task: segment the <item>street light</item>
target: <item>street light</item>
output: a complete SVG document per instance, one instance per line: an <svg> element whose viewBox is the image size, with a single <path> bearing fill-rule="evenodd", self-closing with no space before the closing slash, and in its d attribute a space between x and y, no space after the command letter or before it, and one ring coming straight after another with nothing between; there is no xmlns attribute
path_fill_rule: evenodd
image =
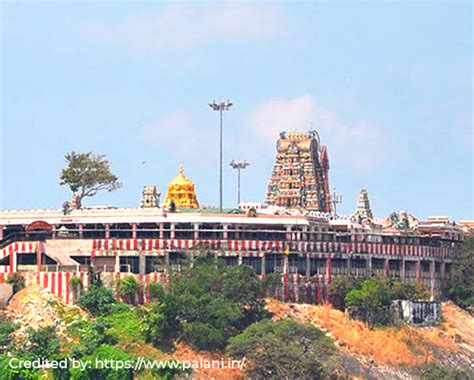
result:
<svg viewBox="0 0 474 380"><path fill-rule="evenodd" d="M230 165L233 169L237 169L238 173L238 201L237 205L240 205L241 197L241 187L240 182L241 184L240 177L241 179L240 174L241 170L245 169L246 167L250 165L246 160L242 161L237 161L233 160L230 163Z"/></svg>
<svg viewBox="0 0 474 380"><path fill-rule="evenodd" d="M209 104L210 108L215 111L219 111L220 115L220 166L219 187L219 204L220 212L223 213L223 111L228 111L233 104L229 99L227 101L216 103L216 100Z"/></svg>

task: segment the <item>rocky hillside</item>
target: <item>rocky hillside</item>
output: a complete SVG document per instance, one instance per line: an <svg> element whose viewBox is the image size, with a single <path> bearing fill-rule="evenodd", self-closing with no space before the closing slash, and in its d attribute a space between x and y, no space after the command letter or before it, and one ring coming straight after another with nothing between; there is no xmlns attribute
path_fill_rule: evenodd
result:
<svg viewBox="0 0 474 380"><path fill-rule="evenodd" d="M417 328L409 326L397 328L370 329L364 324L358 321L348 319L345 314L328 306L320 306L282 303L272 300L267 300L267 308L274 313L274 319L291 318L299 322L310 322L333 338L339 349L339 354L334 363L334 371L346 378L383 379L418 379L427 365L434 364L465 371L474 376L474 317L451 303L443 304L443 322L434 327ZM74 344L74 338L68 335L68 326L81 319L92 318L79 308L64 305L53 295L35 286L31 286L22 290L13 297L5 313L8 318L20 327L14 332L16 338L21 339L28 327L36 328L48 326L54 326L64 341ZM133 315L129 314L109 319L113 324L111 330L119 338L117 345L123 351L139 355L150 355L157 360L218 360L223 355L197 351L181 343L177 344L175 351L166 354L147 344L139 336L139 320L133 322ZM192 378L201 379L230 379L245 378L245 373L239 370L201 369L193 372Z"/></svg>
<svg viewBox="0 0 474 380"><path fill-rule="evenodd" d="M357 377L379 379L417 379L427 365L433 364L466 371L474 378L474 318L468 313L450 302L444 303L442 308L445 321L433 327L420 327L404 326L400 328L386 328L370 329L363 323L348 318L344 313L329 306L320 306L293 304L283 304L269 299L266 306L275 314L274 319L291 318L301 322L309 322L325 331L333 338L340 349L341 355L339 362L341 372Z"/></svg>

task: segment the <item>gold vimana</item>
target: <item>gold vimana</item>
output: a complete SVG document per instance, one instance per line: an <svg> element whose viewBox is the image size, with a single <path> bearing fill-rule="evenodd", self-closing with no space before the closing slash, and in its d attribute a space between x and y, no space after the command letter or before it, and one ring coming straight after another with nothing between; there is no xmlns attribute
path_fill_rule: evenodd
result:
<svg viewBox="0 0 474 380"><path fill-rule="evenodd" d="M199 204L197 200L194 183L185 176L183 167L180 163L178 171L178 176L173 179L168 185L168 190L164 202L164 207L169 207L172 199L177 207L188 208L199 208Z"/></svg>

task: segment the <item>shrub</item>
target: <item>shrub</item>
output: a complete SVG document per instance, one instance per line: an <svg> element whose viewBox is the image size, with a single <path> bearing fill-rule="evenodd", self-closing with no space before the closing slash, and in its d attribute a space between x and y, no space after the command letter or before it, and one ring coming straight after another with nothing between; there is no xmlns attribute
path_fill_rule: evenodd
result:
<svg viewBox="0 0 474 380"><path fill-rule="evenodd" d="M133 276L129 275L122 279L118 280L118 290L120 295L122 299L127 301L129 303L136 304L136 299L138 292L140 286L137 279Z"/></svg>
<svg viewBox="0 0 474 380"><path fill-rule="evenodd" d="M6 352L8 348L8 347L12 342L13 341L12 332L16 330L17 326L7 320L0 318L0 354L2 354Z"/></svg>
<svg viewBox="0 0 474 380"><path fill-rule="evenodd" d="M15 293L24 288L25 286L25 282L23 277L21 273L15 272L13 273L12 273L6 278L5 282L12 285L13 287L13 292Z"/></svg>
<svg viewBox="0 0 474 380"><path fill-rule="evenodd" d="M78 305L82 308L88 310L91 314L96 315L103 315L109 313L112 305L116 302L115 297L113 293L110 289L103 287L95 285L91 285L88 291L82 293L78 301Z"/></svg>
<svg viewBox="0 0 474 380"><path fill-rule="evenodd" d="M147 289L149 293L150 300L155 300L162 301L164 297L165 292L163 288L160 283L156 282L152 282L147 285Z"/></svg>
<svg viewBox="0 0 474 380"><path fill-rule="evenodd" d="M300 324L293 320L285 319L277 321L264 320L249 326L241 334L231 338L226 349L227 354L236 358L247 358L251 363L246 372L249 378L272 379L320 379L329 377L327 366L336 349L331 339L325 336L324 332L309 324Z"/></svg>
<svg viewBox="0 0 474 380"><path fill-rule="evenodd" d="M131 368L121 368L114 369L93 365L87 367L83 370L76 368L70 369L71 378L77 380L88 380L92 379L111 380L126 380L133 379L133 372ZM84 361L90 361L90 363L96 363L96 360L104 361L120 361L125 364L127 360L131 362L136 358L115 347L104 344L99 347L90 355L83 358Z"/></svg>
<svg viewBox="0 0 474 380"><path fill-rule="evenodd" d="M26 330L27 336L22 348L23 353L34 358L46 358L50 360L57 358L60 350L60 340L54 328L50 326L37 329L29 328Z"/></svg>

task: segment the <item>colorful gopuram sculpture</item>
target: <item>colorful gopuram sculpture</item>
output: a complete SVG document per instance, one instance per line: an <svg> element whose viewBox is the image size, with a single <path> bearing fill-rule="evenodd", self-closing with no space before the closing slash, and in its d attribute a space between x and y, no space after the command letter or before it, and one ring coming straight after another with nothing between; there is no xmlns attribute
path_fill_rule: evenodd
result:
<svg viewBox="0 0 474 380"><path fill-rule="evenodd" d="M194 183L185 176L183 167L180 163L178 176L173 179L168 185L168 189L164 203L164 207L169 207L172 199L176 207L189 208L199 208Z"/></svg>
<svg viewBox="0 0 474 380"><path fill-rule="evenodd" d="M320 145L319 137L316 131L295 131L293 132L282 132L277 143L277 153L268 187L266 203L270 205L326 212L331 212L328 178L329 161L326 147Z"/></svg>
<svg viewBox="0 0 474 380"><path fill-rule="evenodd" d="M357 203L356 210L354 215L356 219L358 222L365 221L365 220L370 221L373 219L373 215L370 204L369 198L366 189L361 189Z"/></svg>
<svg viewBox="0 0 474 380"><path fill-rule="evenodd" d="M159 207L159 205L160 197L161 193L157 191L156 186L145 186L141 196L140 207L145 208Z"/></svg>

